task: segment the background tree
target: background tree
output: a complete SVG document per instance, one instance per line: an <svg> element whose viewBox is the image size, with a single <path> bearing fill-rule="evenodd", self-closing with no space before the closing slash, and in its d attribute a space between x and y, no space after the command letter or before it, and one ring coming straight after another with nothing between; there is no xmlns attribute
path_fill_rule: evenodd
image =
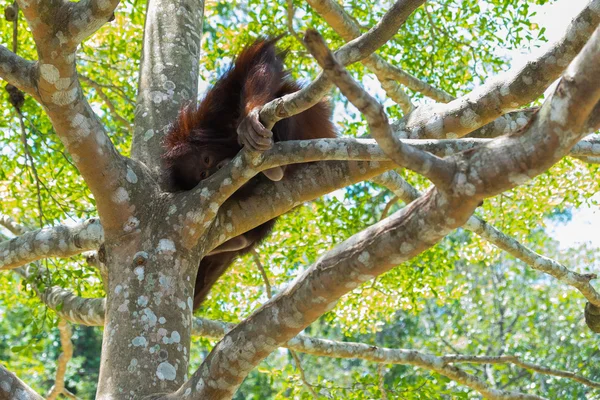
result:
<svg viewBox="0 0 600 400"><path fill-rule="evenodd" d="M595 276L594 249L584 247L560 252L543 225L569 216L569 210L591 202L599 181L593 178L600 149L596 136L584 137L599 128L597 105L600 95L600 1L590 1L570 24L562 38L523 66L509 70L505 50L539 45L545 34L531 20L542 1L432 2L415 1L339 3L313 0L305 3L215 2L205 5L199 1L23 0L1 3L5 11L0 52L0 77L8 82L1 119L0 250L0 334L0 398L76 396L83 398L275 398L279 397L388 398L486 397L491 398L590 398L599 385L594 332L600 331L600 297L590 282ZM162 138L183 102L197 98L198 81L213 83L243 45L257 35L288 33L280 43L291 50L287 62L292 74L308 83L300 92L269 103L261 112L261 120L270 124L301 111L331 92L342 139L281 143L262 155L242 151L234 161L190 192L166 194L160 184ZM191 315L194 276L201 257L224 241L285 212L270 240L235 265L213 290L196 319ZM261 183L256 195L241 207L234 191L262 170L299 161L313 161L278 182ZM375 94L370 97L356 81Z"/></svg>

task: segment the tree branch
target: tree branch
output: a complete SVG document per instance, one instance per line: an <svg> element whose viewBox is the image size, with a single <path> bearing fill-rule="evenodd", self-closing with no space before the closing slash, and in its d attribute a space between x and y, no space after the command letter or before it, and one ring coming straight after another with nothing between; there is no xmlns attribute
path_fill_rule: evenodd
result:
<svg viewBox="0 0 600 400"><path fill-rule="evenodd" d="M99 120L84 97L79 81L76 69L76 49L83 39L103 25L119 2L115 0L86 0L75 3L58 0L50 0L42 2L31 2L24 0L19 0L19 4L28 23L38 51L39 61L34 74L40 102L43 106L61 140L72 157L75 164L95 198L99 214L107 233L117 232L121 234L125 222L131 217L132 209L130 199L135 195L130 190L133 184L127 179L129 170L139 168L118 153ZM151 181L147 185L152 188Z"/></svg>
<svg viewBox="0 0 600 400"><path fill-rule="evenodd" d="M436 185L443 187L447 187L454 173L455 167L453 163L404 144L396 138L393 134L383 107L357 84L349 74L336 60L327 47L322 37L315 30L308 30L305 35L305 43L324 71L326 76L332 81L360 112L366 117L371 133L385 153L398 165L412 170L428 178Z"/></svg>
<svg viewBox="0 0 600 400"><path fill-rule="evenodd" d="M447 356L441 357L415 350L384 348L357 342L342 342L325 339L315 338L300 334L281 346L291 350L316 356L334 358L359 359L384 364L411 365L436 372L470 388L477 391L488 398L497 399L539 399L541 397L494 389L478 378L459 369L448 366L451 361L446 361ZM194 334L202 337L219 339L235 328L235 324L201 318L194 318ZM582 383L582 380L592 382L573 373L572 376L564 376Z"/></svg>
<svg viewBox="0 0 600 400"><path fill-rule="evenodd" d="M63 53L74 53L78 45L108 22L120 0L82 0L76 3L68 2L61 0L47 0L43 2L30 2L26 0L17 0L19 6L30 25L41 59L46 57L52 51L59 51ZM48 48L40 47L44 45L49 45L54 38L58 39L57 43Z"/></svg>
<svg viewBox="0 0 600 400"><path fill-rule="evenodd" d="M73 344L71 340L72 332L70 327L64 319L59 319L57 328L58 327L61 345L63 351L59 356L57 361L56 376L54 384L46 397L46 400L56 400L60 394L64 394L66 389L65 386L65 376L68 363L73 355Z"/></svg>
<svg viewBox="0 0 600 400"><path fill-rule="evenodd" d="M389 79L384 80L380 81L382 87L390 99L391 99L399 105L405 115L406 115L413 111L415 107L410 98L403 88L396 81Z"/></svg>
<svg viewBox="0 0 600 400"><path fill-rule="evenodd" d="M361 62L374 72L388 96L401 105L405 112L410 111L410 100L396 91L402 88L398 88L391 82L398 82L413 90L442 103L446 103L452 101L454 97L426 83L398 68L390 64L377 54L372 54ZM360 29L339 3L331 0L308 0L308 2L343 39L347 41L353 40L361 35Z"/></svg>
<svg viewBox="0 0 600 400"><path fill-rule="evenodd" d="M33 62L20 57L5 47L0 44L0 78L20 89L22 91L30 95L37 100L40 100L34 76L36 71L36 64Z"/></svg>
<svg viewBox="0 0 600 400"><path fill-rule="evenodd" d="M461 170L457 173L454 190L469 195L483 198L495 195L527 181L545 171L564 156L587 132L587 122L600 97L600 82L596 79L600 72L600 31L596 30L588 42L569 66L554 92L544 103L529 125L515 134L498 138L485 145L468 152L459 153L451 157L457 159L457 164Z"/></svg>
<svg viewBox="0 0 600 400"><path fill-rule="evenodd" d="M425 2L422 0L398 0L394 4L379 22L365 34L345 44L335 52L336 59L344 66L358 61L370 55L389 40L398 30L415 9ZM260 118L268 128L272 127L277 121L299 113L311 107L320 101L331 87L331 82L321 73L312 83L297 92L282 97L269 102L261 109Z"/></svg>
<svg viewBox="0 0 600 400"><path fill-rule="evenodd" d="M82 43L85 39L94 33L107 22L114 19L114 12L121 0L81 0L73 5L73 14L71 18L68 31L72 34L76 44Z"/></svg>
<svg viewBox="0 0 600 400"><path fill-rule="evenodd" d="M93 218L72 227L62 225L30 231L18 237L0 243L0 270L13 269L28 263L47 257L68 257L89 250L97 249L104 239L103 229L98 219Z"/></svg>
<svg viewBox="0 0 600 400"><path fill-rule="evenodd" d="M590 283L590 279L596 279L595 275L585 274L580 274L570 270L556 261L541 255L523 245L513 238L505 234L478 216L471 216L463 227L475 233L490 243L510 254L532 268L553 276L558 280L579 290L589 302L600 307L600 295ZM407 204L417 199L421 194L398 174L393 171L389 171L379 176L375 177L373 181L391 190Z"/></svg>
<svg viewBox="0 0 600 400"><path fill-rule="evenodd" d="M241 202L235 194L220 206L213 226L224 227L231 227L231 230L215 229L208 233L206 240L205 250L213 249L225 240L244 233L265 222L278 216L307 201L313 200L323 195L344 187L370 178L394 167L393 162L363 161L341 162L330 161L305 164L286 171L284 178L278 182L263 180L257 181L254 193L266 194L271 193L283 193L286 195L279 197L268 195L254 196ZM337 151L328 146L324 146L319 149L317 145L317 150L323 157L334 156ZM282 146L291 146L298 148L299 141L294 145L289 142L282 142ZM342 144L340 148L341 155L351 149ZM373 140L372 148L379 148ZM380 154L387 159L379 149ZM370 159L369 155L364 156Z"/></svg>
<svg viewBox="0 0 600 400"><path fill-rule="evenodd" d="M58 316L69 322L80 324L87 326L103 326L104 322L106 302L105 298L86 298L78 297L68 290L55 286L44 288L43 279L46 269L40 266L29 265L25 268L16 269L15 271L25 278L31 280L33 287L41 301L56 312Z"/></svg>
<svg viewBox="0 0 600 400"><path fill-rule="evenodd" d="M16 236L24 234L28 231L26 227L16 222L14 219L7 215L3 214L0 213L0 225L4 226L7 229L13 234Z"/></svg>
<svg viewBox="0 0 600 400"><path fill-rule="evenodd" d="M531 107L507 113L497 118L491 122L473 131L466 136L466 138L495 138L502 135L516 132L528 125L531 119L539 109L539 107Z"/></svg>
<svg viewBox="0 0 600 400"><path fill-rule="evenodd" d="M14 374L6 369L1 363L0 366L0 398L10 400L15 399L40 400L44 400L44 398L38 394Z"/></svg>
<svg viewBox="0 0 600 400"><path fill-rule="evenodd" d="M580 274L571 270L554 260L539 254L518 242L517 240L506 235L479 217L474 216L470 218L465 227L520 260L534 269L545 273L554 277L561 282L577 289L588 301L596 306L600 307L600 295L591 284L590 281L597 278L596 274Z"/></svg>
<svg viewBox="0 0 600 400"><path fill-rule="evenodd" d="M445 363L464 363L487 364L513 364L528 370L531 370L542 374L560 377L573 380L593 388L600 388L600 382L594 381L581 376L572 372L550 368L532 363L521 361L519 357L510 355L496 356L475 356L453 355L450 355L441 357Z"/></svg>
<svg viewBox="0 0 600 400"><path fill-rule="evenodd" d="M507 113L529 103L539 97L546 88L559 77L569 63L583 47L600 22L600 15L597 11L600 6L600 0L592 0L570 24L564 37L555 44L544 54L520 68L514 68L506 73L486 83L470 93L447 104L419 107L412 113L394 124L395 132L401 137L414 138L454 138L463 136Z"/></svg>
<svg viewBox="0 0 600 400"><path fill-rule="evenodd" d="M178 2L167 0L148 0L144 33L142 55L140 66L135 118L134 132L131 151L132 158L142 162L158 177L161 172L161 156L164 151L162 142L170 124L175 120L182 105L197 99L198 73L201 44L202 26L204 15L204 1L196 0L185 0Z"/></svg>

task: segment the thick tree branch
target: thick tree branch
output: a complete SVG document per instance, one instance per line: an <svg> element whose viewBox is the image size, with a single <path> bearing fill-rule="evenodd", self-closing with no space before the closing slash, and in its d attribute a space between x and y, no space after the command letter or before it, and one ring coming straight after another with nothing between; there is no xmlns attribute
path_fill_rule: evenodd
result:
<svg viewBox="0 0 600 400"><path fill-rule="evenodd" d="M590 117L586 123L587 128L591 131L596 131L600 130L600 102L595 106L593 111L590 113Z"/></svg>
<svg viewBox="0 0 600 400"><path fill-rule="evenodd" d="M81 0L73 5L73 12L68 29L77 44L82 43L88 37L94 33L107 22L114 18L114 12L121 0Z"/></svg>
<svg viewBox="0 0 600 400"><path fill-rule="evenodd" d="M237 387L243 378L259 361L335 305L341 296L366 281L417 255L437 242L455 227L447 222L459 223L468 217L477 204L464 201L458 204L452 202L439 192L433 190L401 211L355 235L324 255L288 288L256 312L247 320L241 323L218 344L190 380L179 392L191 389L193 398L229 396ZM213 381L217 377L229 384L216 387ZM235 352L237 360L231 358Z"/></svg>
<svg viewBox="0 0 600 400"><path fill-rule="evenodd" d="M38 394L14 374L6 369L1 363L0 366L0 398L8 400L18 399L37 400L44 400L44 398Z"/></svg>
<svg viewBox="0 0 600 400"><path fill-rule="evenodd" d="M515 132L527 125L535 114L539 109L539 107L532 107L508 113L495 119L491 122L481 127L466 135L467 138L495 138L499 136Z"/></svg>
<svg viewBox="0 0 600 400"><path fill-rule="evenodd" d="M15 271L25 278L31 281L33 288L42 302L55 311L57 315L67 321L88 326L103 326L104 322L106 300L103 298L82 298L65 289L56 286L48 287L44 287L44 277L48 271L44 267L31 265L24 268L20 268Z"/></svg>
<svg viewBox="0 0 600 400"><path fill-rule="evenodd" d="M575 58L554 94L542 106L539 116L523 134L494 140L490 144L456 156L459 168L455 177L451 197L434 188L397 213L352 237L325 254L288 288L225 336L190 379L178 392L191 391L194 398L231 396L250 370L280 344L290 339L319 316L333 307L341 296L360 284L419 254L434 245L453 229L465 223L481 199L523 183L521 176L526 174L530 178L544 171L561 158L583 135L585 122L600 96L600 84L596 78L600 74L599 49L600 33L595 32L580 54Z"/></svg>
<svg viewBox="0 0 600 400"><path fill-rule="evenodd" d="M600 74L600 31L596 30L588 42L569 66L554 92L545 102L531 123L521 131L511 135L498 138L486 145L450 157L456 157L461 171L457 174L454 190L472 196L490 197L523 183L543 172L565 155L587 132L587 122L600 97L600 82L597 78Z"/></svg>
<svg viewBox="0 0 600 400"><path fill-rule="evenodd" d="M258 181L253 192L257 195L240 202L235 194L223 204L219 209L214 225L220 228L211 230L207 237L206 250L215 248L219 244L232 237L242 234L267 221L280 215L305 202L310 201L333 191L368 179L394 167L392 162L380 162L376 161L340 162L331 161L311 163L299 166L288 171L282 180L278 182L263 180ZM332 155L336 152L328 147L322 147L322 153ZM279 197L265 194L282 193ZM223 227L231 227L231 230L224 230ZM378 147L375 143L372 147Z"/></svg>
<svg viewBox="0 0 600 400"><path fill-rule="evenodd" d="M394 124L395 131L402 137L413 138L454 138L463 136L507 113L527 104L539 97L548 86L558 78L572 59L577 55L600 22L600 0L592 0L570 24L564 37L560 40L544 54L520 68L512 70L486 83L470 93L447 104L419 107L413 113Z"/></svg>
<svg viewBox="0 0 600 400"><path fill-rule="evenodd" d="M289 141L275 143L272 149L263 153L265 160L259 169L292 164L320 161L391 161L374 139L357 139L349 137L334 139L324 139L300 141ZM402 139L398 140L404 145L413 147L421 151L431 153L441 157L449 156L460 152L474 149L491 143L492 139L474 138L463 138L459 139ZM572 157L600 157L600 135L589 135L575 144L567 154Z"/></svg>
<svg viewBox="0 0 600 400"><path fill-rule="evenodd" d="M62 225L53 227L40 229L28 232L18 237L0 243L0 270L14 269L20 266L43 258L54 257L68 257L86 251L97 249L104 239L103 229L98 219L90 219L72 227Z"/></svg>
<svg viewBox="0 0 600 400"><path fill-rule="evenodd" d="M375 176L377 171L381 172L394 167L373 139L361 139L345 138L343 139L324 139L309 141L292 141L276 143L272 150L264 153L265 160L260 169L283 165L313 161L338 160L366 161L365 163L343 162L336 163L327 162L297 167L298 171L294 171L280 183L260 182L255 190L257 194L271 193L275 191L291 195L290 201L283 202L270 196L261 196L256 199L246 201L242 204L237 203L234 195L232 201L226 201L223 207L218 213L218 227L232 226L233 230L226 232L215 231L216 235L209 235L206 247L207 252L224 241L241 234L264 222L288 211L295 206L340 188ZM405 143L440 156L446 156L491 143L489 139L463 139L450 140L401 140ZM595 136L591 136L580 141L569 153L574 156L596 154L600 149ZM217 177L215 173L214 184L210 191L218 191L224 176ZM191 200L187 203L197 207L198 203ZM204 198L207 192L200 191L200 197ZM247 215L256 215L256 222ZM222 168L222 173L226 175L226 168ZM299 187L304 189L301 193ZM417 193L413 198L419 197Z"/></svg>
<svg viewBox="0 0 600 400"><path fill-rule="evenodd" d="M424 82L387 62L381 57L376 54L372 54L361 62L374 72L388 96L401 105L405 104L403 109L409 110L406 106L407 99L400 94L396 93L397 87L391 82L398 82L413 90L442 103L446 103L452 101L454 97ZM353 40L361 35L360 29L338 2L331 0L309 0L308 2L343 39L347 41Z"/></svg>
<svg viewBox="0 0 600 400"><path fill-rule="evenodd" d="M600 164L600 157L584 156L576 156L579 160L585 163L592 164Z"/></svg>
<svg viewBox="0 0 600 400"><path fill-rule="evenodd" d="M136 108L134 132L131 151L132 157L144 163L156 176L160 176L162 166L161 157L164 151L162 142L170 124L176 119L179 111L185 102L196 101L202 29L202 23L204 16L204 0L187 0L176 2L169 0L150 0L147 6Z"/></svg>
<svg viewBox="0 0 600 400"><path fill-rule="evenodd" d="M33 62L20 57L5 47L0 44L0 78L20 89L22 91L30 95L39 101L39 96L34 76L36 69L36 64Z"/></svg>
<svg viewBox="0 0 600 400"><path fill-rule="evenodd" d="M453 163L404 144L396 138L393 134L383 107L357 84L350 75L336 60L327 47L322 37L315 30L307 30L305 37L305 43L327 76L366 118L372 135L386 154L398 165L412 170L428 178L436 185L447 188L455 169Z"/></svg>
<svg viewBox="0 0 600 400"><path fill-rule="evenodd" d="M25 0L18 0L19 7L32 28L32 33L38 49L42 53L48 54L52 51L59 51L65 53L74 53L78 45L104 25L112 16L120 0L82 0L76 3L59 0L48 0L41 2L32 2ZM52 48L41 48L45 45Z"/></svg>
<svg viewBox="0 0 600 400"><path fill-rule="evenodd" d="M76 71L76 49L83 39L96 30L109 18L118 2L117 0L95 1L87 0L75 3L58 0L50 0L42 2L33 2L19 0L19 4L28 23L38 51L39 60L34 74L40 102L44 107L58 135L72 157L75 164L95 198L99 214L106 232L122 234L123 225L132 217L133 184L128 178L132 169L139 171L139 167L130 162L119 154L110 140L102 124L84 97ZM149 181L148 186L153 187Z"/></svg>

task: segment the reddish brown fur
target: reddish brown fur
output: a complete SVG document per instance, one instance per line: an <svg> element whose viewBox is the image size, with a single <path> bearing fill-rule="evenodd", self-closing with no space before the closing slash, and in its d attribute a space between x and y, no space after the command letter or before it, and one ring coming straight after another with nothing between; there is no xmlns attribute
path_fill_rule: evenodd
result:
<svg viewBox="0 0 600 400"><path fill-rule="evenodd" d="M283 65L284 53L278 52L275 46L276 39L259 39L242 51L231 68L216 83L199 105L189 105L183 108L165 139L166 152L164 157L171 191L190 190L209 174L214 172L215 165L225 159L233 158L241 149L238 139L237 128L240 123L255 107L259 107L274 99L299 90L299 85L290 79ZM336 134L330 119L331 110L328 104L323 101L299 114L278 122L272 129L274 142L280 141L323 138L334 138ZM243 234L253 244L241 250L225 252L207 256L201 261L196 282L194 301L195 309L202 303L212 286L238 255L245 253L267 236L276 220L271 220ZM236 198L242 199L250 196L257 179L265 179L259 175L249 182L236 193Z"/></svg>

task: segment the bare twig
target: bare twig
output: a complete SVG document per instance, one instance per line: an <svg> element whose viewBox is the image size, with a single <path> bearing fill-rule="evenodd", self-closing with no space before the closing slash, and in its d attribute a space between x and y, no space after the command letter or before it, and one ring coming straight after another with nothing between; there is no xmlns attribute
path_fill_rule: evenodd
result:
<svg viewBox="0 0 600 400"><path fill-rule="evenodd" d="M79 75L80 80L84 82L93 87L98 95L104 102L109 109L113 117L124 125L129 129L131 129L131 122L121 116L118 112L112 101L110 99L106 94L103 89L98 83L91 79L85 76Z"/></svg>
<svg viewBox="0 0 600 400"><path fill-rule="evenodd" d="M380 220L384 219L387 215L390 209L399 199L399 197L397 196L393 196L387 203L380 217Z"/></svg>
<svg viewBox="0 0 600 400"><path fill-rule="evenodd" d="M44 218L45 220L41 196L41 183L33 157L31 154L27 140L26 131L21 112L18 108L17 111L21 129L21 141L23 145L25 154L27 159L29 163L29 167L33 174L36 186L37 203L38 207L40 228L42 228L44 224Z"/></svg>
<svg viewBox="0 0 600 400"><path fill-rule="evenodd" d="M295 12L293 4L293 0L287 0L287 26L288 30L297 40L300 44L303 44L303 41L294 28L293 24L294 14Z"/></svg>
<svg viewBox="0 0 600 400"><path fill-rule="evenodd" d="M306 378L304 370L302 367L300 358L296 352L292 350L289 350L289 352L293 359L294 359L295 365L298 370L300 374L301 379L304 385L311 394L313 398L318 399L318 396L311 384L309 384Z"/></svg>
<svg viewBox="0 0 600 400"><path fill-rule="evenodd" d="M263 281L265 285L266 292L269 299L272 298L272 290L268 277L264 268L260 260L260 258L256 250L254 248L250 250L255 263L261 274Z"/></svg>
<svg viewBox="0 0 600 400"><path fill-rule="evenodd" d="M114 92L120 97L124 100L131 105L135 107L135 103L126 93L122 88L116 85L111 84L107 84L101 83L88 77L79 74L79 78L84 81L88 80L93 81L96 86L103 89L109 89ZM98 63L100 60L87 60L93 63ZM85 59L84 57L80 57L81 59ZM110 63L107 67L110 65L115 66Z"/></svg>
<svg viewBox="0 0 600 400"><path fill-rule="evenodd" d="M314 398L317 399L318 397L311 384L309 384L306 378L304 370L302 367L300 359L294 350L289 350L290 355L294 359L295 365L298 371L299 371L300 377L304 385ZM271 285L265 270L261 262L258 254L255 249L251 249L251 253L256 264L261 274L266 289L268 299L272 299L272 292Z"/></svg>
<svg viewBox="0 0 600 400"><path fill-rule="evenodd" d="M382 363L377 366L378 378L378 386L381 394L381 398L382 400L386 400L388 399L387 392L385 386L385 370L384 372L385 365Z"/></svg>

